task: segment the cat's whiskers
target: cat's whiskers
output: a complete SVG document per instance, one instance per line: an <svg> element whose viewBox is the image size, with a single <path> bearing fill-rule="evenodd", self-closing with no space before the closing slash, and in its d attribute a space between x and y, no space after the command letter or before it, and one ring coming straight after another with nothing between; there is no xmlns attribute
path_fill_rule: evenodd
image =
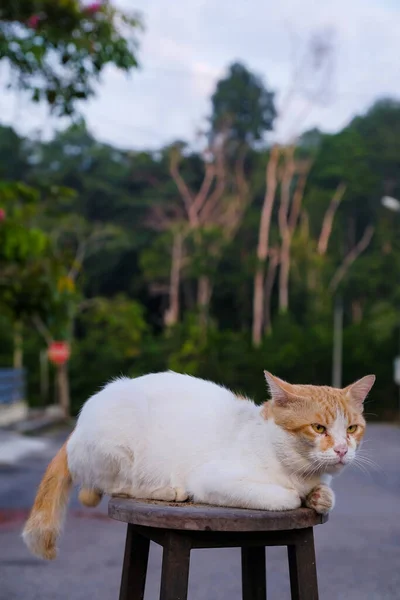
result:
<svg viewBox="0 0 400 600"><path fill-rule="evenodd" d="M309 461L305 462L305 458L301 456L291 457L290 458L286 457L282 457L282 462L287 468L290 472L292 476L302 476L310 467Z"/></svg>
<svg viewBox="0 0 400 600"><path fill-rule="evenodd" d="M329 466L332 466L324 460L322 459L317 459L316 463L312 466L314 467L312 473L312 475L321 474L326 471Z"/></svg>
<svg viewBox="0 0 400 600"><path fill-rule="evenodd" d="M370 458L370 457L363 454L359 452L360 453L357 453L354 459L351 464L358 464L358 465L362 464L365 468L369 467L373 470L378 471L385 473L381 466Z"/></svg>
<svg viewBox="0 0 400 600"><path fill-rule="evenodd" d="M306 458L302 456L298 456L295 460L291 459L289 464L288 460L283 461L290 471L293 477L302 478L310 478L319 473L323 473L327 466L325 461L321 459L311 462ZM299 464L298 468L295 467Z"/></svg>
<svg viewBox="0 0 400 600"><path fill-rule="evenodd" d="M370 473L364 465L356 461L353 461L351 464L358 468L361 471L366 474L371 475Z"/></svg>

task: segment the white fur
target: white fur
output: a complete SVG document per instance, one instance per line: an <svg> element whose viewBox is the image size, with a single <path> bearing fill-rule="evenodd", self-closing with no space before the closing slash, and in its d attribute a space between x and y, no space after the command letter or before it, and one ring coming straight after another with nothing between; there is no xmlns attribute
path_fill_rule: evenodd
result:
<svg viewBox="0 0 400 600"><path fill-rule="evenodd" d="M67 445L68 463L74 482L86 488L93 488L110 495L125 494L132 497L171 500L185 500L188 494L197 502L275 510L295 509L318 483L327 480L323 473L308 477L295 474L306 460L297 450L294 438L275 424L273 420L265 420L257 406L250 401L239 399L230 391L213 383L192 377L171 372L144 375L135 379L122 378L111 383L87 401L82 410L75 429Z"/></svg>

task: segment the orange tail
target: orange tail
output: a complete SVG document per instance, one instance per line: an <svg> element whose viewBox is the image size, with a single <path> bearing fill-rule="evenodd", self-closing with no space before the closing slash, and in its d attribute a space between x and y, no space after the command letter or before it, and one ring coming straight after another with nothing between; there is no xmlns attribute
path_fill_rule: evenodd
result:
<svg viewBox="0 0 400 600"><path fill-rule="evenodd" d="M33 554L45 559L51 560L55 558L57 553L56 542L62 527L67 504L72 484L72 479L68 466L66 446L66 441L57 454L50 463L40 484L31 513L25 525L22 536L27 546Z"/></svg>

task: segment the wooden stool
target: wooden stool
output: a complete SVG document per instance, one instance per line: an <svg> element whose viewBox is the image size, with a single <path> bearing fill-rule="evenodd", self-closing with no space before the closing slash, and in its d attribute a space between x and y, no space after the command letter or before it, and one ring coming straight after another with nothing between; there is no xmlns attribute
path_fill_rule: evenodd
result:
<svg viewBox="0 0 400 600"><path fill-rule="evenodd" d="M128 524L119 600L143 600L150 541L163 545L163 555L160 600L186 600L188 587L190 551L197 548L241 547L242 595L243 600L266 600L266 573L265 546L287 546L290 576L291 596L293 600L318 600L318 592L313 533L313 526L327 521L327 517L322 517L310 509L304 508L283 512L274 512L220 507L187 503L180 504L117 498L112 498L109 503L109 517Z"/></svg>

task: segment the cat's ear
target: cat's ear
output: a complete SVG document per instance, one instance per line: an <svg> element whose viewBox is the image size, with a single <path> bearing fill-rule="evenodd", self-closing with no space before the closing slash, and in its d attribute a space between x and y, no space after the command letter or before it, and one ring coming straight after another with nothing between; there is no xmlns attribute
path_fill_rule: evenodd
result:
<svg viewBox="0 0 400 600"><path fill-rule="evenodd" d="M357 407L361 409L365 400L367 396L374 384L376 379L375 375L368 375L348 386L344 390L347 396L353 400Z"/></svg>
<svg viewBox="0 0 400 600"><path fill-rule="evenodd" d="M266 380L271 397L275 404L281 406L285 406L290 400L295 398L294 394L291 391L291 385L277 377L273 375L267 371L264 371L264 375Z"/></svg>

